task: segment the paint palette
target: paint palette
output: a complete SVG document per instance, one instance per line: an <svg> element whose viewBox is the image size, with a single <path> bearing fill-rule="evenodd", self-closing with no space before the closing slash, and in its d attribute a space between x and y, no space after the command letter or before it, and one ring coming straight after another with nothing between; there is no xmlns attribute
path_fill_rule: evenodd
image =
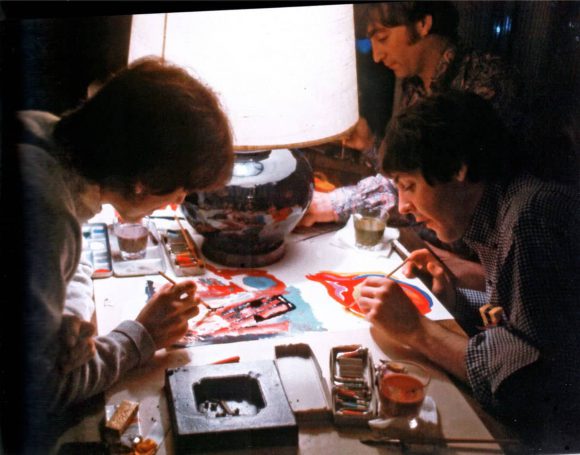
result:
<svg viewBox="0 0 580 455"><path fill-rule="evenodd" d="M160 237L170 264L175 275L180 277L187 276L195 276L204 274L206 271L205 264L200 255L194 240L190 235L189 239L196 250L195 254L191 253L188 247L187 242L181 230L168 229L160 232Z"/></svg>
<svg viewBox="0 0 580 455"><path fill-rule="evenodd" d="M332 381L332 407L334 422L338 425L354 425L366 426L368 421L376 417L378 408L374 382L374 366L368 349L360 345L333 346L330 353L330 370Z"/></svg>
<svg viewBox="0 0 580 455"><path fill-rule="evenodd" d="M92 278L103 278L112 276L113 272L109 239L106 223L85 223L82 227L82 245L81 260L93 264L93 270Z"/></svg>

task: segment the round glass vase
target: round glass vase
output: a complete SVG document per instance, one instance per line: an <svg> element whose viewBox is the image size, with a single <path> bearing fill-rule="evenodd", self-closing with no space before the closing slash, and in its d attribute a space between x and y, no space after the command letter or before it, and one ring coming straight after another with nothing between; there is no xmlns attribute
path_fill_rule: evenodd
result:
<svg viewBox="0 0 580 455"><path fill-rule="evenodd" d="M312 198L314 189L313 172L308 161L299 150L281 149L253 152L236 152L232 177L224 188L211 192L197 192L188 196L181 207L187 219L197 232L205 238L201 249L207 258L220 264L236 267L259 267L274 263L285 254L285 237L292 231L304 214Z"/></svg>

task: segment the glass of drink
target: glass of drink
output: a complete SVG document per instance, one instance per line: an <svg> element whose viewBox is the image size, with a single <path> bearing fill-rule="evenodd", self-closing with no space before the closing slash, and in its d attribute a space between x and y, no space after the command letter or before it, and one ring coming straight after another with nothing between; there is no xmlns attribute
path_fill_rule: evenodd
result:
<svg viewBox="0 0 580 455"><path fill-rule="evenodd" d="M386 218L381 216L380 209L370 209L362 210L354 214L355 243L357 247L365 249L370 249L381 242L383 237L386 225Z"/></svg>
<svg viewBox="0 0 580 455"><path fill-rule="evenodd" d="M426 395L426 389L430 381L430 376L426 369L416 363L407 361L384 361L377 369L377 376L379 395L381 407L381 415L384 417L416 417L419 412Z"/></svg>
<svg viewBox="0 0 580 455"><path fill-rule="evenodd" d="M119 220L113 224L113 231L118 241L119 249L124 260L131 260L142 259L146 256L149 233L149 220L145 218L137 222L126 222Z"/></svg>

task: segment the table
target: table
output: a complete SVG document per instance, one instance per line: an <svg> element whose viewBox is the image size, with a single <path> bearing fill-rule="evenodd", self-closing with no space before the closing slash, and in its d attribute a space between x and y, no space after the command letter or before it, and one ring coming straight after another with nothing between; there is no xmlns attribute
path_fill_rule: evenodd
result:
<svg viewBox="0 0 580 455"><path fill-rule="evenodd" d="M309 343L321 367L324 380L329 382L329 353L332 346L356 343L368 347L375 362L382 358L407 358L419 361L428 368L432 376L428 391L438 405L442 434L445 438L468 438L494 439L480 418L481 411L468 402L462 393L441 370L402 346L372 330L366 321L346 312L330 298L324 287L305 278L306 274L329 269L338 272L389 271L402 260L395 250L391 254L361 251L353 248L340 248L335 245L336 233L331 232L309 238L307 234L291 234L288 239L285 257L277 263L265 268L287 283L298 287L312 304L313 312L324 321L328 331L303 333L291 338L272 338L224 344L215 344L159 351L148 365L132 371L122 380L105 393L106 404L116 404L125 399L140 402L141 430L145 436L151 431L161 429L165 437L159 449L158 454L174 454L167 403L163 389L165 369L188 365L203 365L234 355L240 355L240 362L274 359L274 347L280 344ZM147 278L162 284L163 278L154 276L95 280L96 316L99 334L106 333L124 319L134 318L145 302L143 291ZM376 453L384 449L361 444L360 439L372 436L371 430L363 428L339 428L329 423L312 426L299 426L299 453ZM95 441L99 439L98 426L104 415L102 409L88 412L80 423L63 434L58 443L74 441ZM413 284L425 290L434 300L432 311L428 316L443 323L450 323L451 316L420 281L413 279ZM501 451L501 447L496 444L477 445L477 449ZM271 449L261 451L254 449L250 453L271 453ZM460 446L454 446L452 453L461 453ZM472 447L465 451L474 453ZM194 234L196 241L202 240ZM399 244L399 251L405 248Z"/></svg>

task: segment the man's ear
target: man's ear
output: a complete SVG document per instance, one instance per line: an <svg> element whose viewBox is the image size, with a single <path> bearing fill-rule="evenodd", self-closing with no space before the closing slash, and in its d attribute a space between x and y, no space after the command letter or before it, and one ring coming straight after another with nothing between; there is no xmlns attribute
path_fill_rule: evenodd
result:
<svg viewBox="0 0 580 455"><path fill-rule="evenodd" d="M459 170L456 174L455 176L455 180L458 182L465 182L467 179L467 173L468 169L466 164L462 164Z"/></svg>
<svg viewBox="0 0 580 455"><path fill-rule="evenodd" d="M433 23L433 19L432 15L425 15L422 19L418 21L417 26L417 31L420 37L423 38L427 36L430 32L432 28Z"/></svg>

